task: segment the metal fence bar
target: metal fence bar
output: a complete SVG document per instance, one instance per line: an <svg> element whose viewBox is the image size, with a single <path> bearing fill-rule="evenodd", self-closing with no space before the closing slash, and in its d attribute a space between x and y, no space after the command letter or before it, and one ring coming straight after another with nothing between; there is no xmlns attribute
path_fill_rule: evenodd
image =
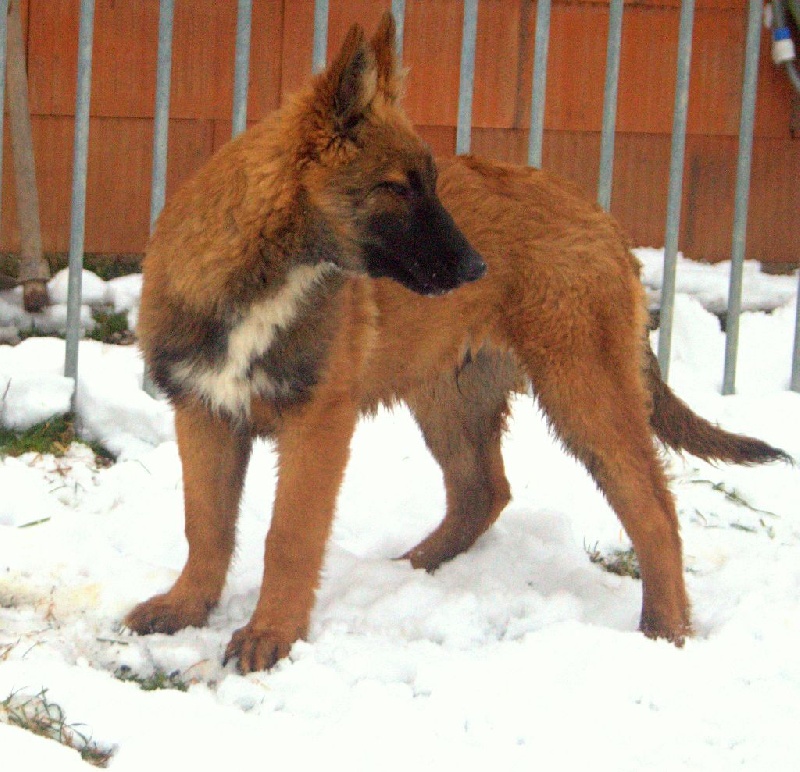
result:
<svg viewBox="0 0 800 772"><path fill-rule="evenodd" d="M154 229L156 221L164 205L165 199L168 146L169 113L171 81L174 0L160 0L155 102L150 217L150 233ZM155 397L158 392L146 368L143 375L143 389L149 395Z"/></svg>
<svg viewBox="0 0 800 772"><path fill-rule="evenodd" d="M329 0L315 0L314 9L314 28L312 62L312 68L314 73L322 71L326 66L328 34Z"/></svg>
<svg viewBox="0 0 800 772"><path fill-rule="evenodd" d="M404 31L405 15L405 0L392 0L391 7L391 11L395 21L396 29L395 47L397 63L401 66L403 59Z"/></svg>
<svg viewBox="0 0 800 772"><path fill-rule="evenodd" d="M528 165L538 168L542 166L542 153L546 83L547 57L549 41L551 6L551 0L538 0L537 5L532 86L531 111L528 156Z"/></svg>
<svg viewBox="0 0 800 772"><path fill-rule="evenodd" d="M474 90L475 56L477 29L478 0L464 0L464 12L461 55L456 145L456 154L461 155L470 152L473 95Z"/></svg>
<svg viewBox="0 0 800 772"><path fill-rule="evenodd" d="M232 123L232 136L235 136L245 130L246 126L251 34L252 20L252 0L239 0L238 4L236 37L235 46L235 68Z"/></svg>
<svg viewBox="0 0 800 772"><path fill-rule="evenodd" d="M8 9L9 0L0 0L0 181L2 179L3 143L5 100L5 94L7 46L7 31ZM0 215L1 213L1 196L0 198Z"/></svg>
<svg viewBox="0 0 800 772"><path fill-rule="evenodd" d="M150 228L151 232L164 204L165 198L168 142L169 112L171 77L173 22L174 0L160 0L155 104L150 216Z"/></svg>
<svg viewBox="0 0 800 772"><path fill-rule="evenodd" d="M598 190L598 204L606 210L610 210L613 177L614 151L618 88L622 31L623 9L623 0L611 0L610 8L605 80L600 163Z"/></svg>
<svg viewBox="0 0 800 772"><path fill-rule="evenodd" d="M731 268L727 312L725 358L722 394L732 394L735 389L735 376L738 347L747 220L749 196L759 54L762 6L761 0L750 0L749 7L739 135L739 149L737 167Z"/></svg>
<svg viewBox="0 0 800 772"><path fill-rule="evenodd" d="M800 276L798 282L798 293L796 303L796 308L795 331L791 374L790 387L793 391L800 392Z"/></svg>
<svg viewBox="0 0 800 772"><path fill-rule="evenodd" d="M665 241L664 272L661 296L660 325L658 348L658 359L663 378L668 379L671 350L677 256L677 246L679 230L688 106L692 34L694 14L694 0L682 0L680 14L677 75L673 123Z"/></svg>
<svg viewBox="0 0 800 772"><path fill-rule="evenodd" d="M67 321L64 374L76 380L71 403L74 409L78 388L77 376L78 370L78 349L80 330L81 287L85 230L86 185L87 175L89 120L94 13L94 0L81 0L79 28L75 123L72 188L67 311Z"/></svg>

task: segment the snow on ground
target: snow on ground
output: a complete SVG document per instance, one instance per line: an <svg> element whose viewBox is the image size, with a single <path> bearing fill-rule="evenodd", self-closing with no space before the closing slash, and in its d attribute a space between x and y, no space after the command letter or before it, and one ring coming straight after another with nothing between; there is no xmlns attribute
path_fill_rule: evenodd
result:
<svg viewBox="0 0 800 772"><path fill-rule="evenodd" d="M266 444L258 445L247 477L235 564L220 606L205 629L139 638L121 633L120 619L136 602L169 587L185 560L180 475L169 407L141 392L142 363L135 348L81 342L78 414L84 434L109 445L120 458L111 468L96 468L90 451L76 444L64 458L28 456L0 462L0 702L14 692L20 699L42 692L100 745L115 749L110 769L143 771L245 763L248 768L344 766L352 770L589 768L597 770L791 770L800 758L800 475L795 467L713 467L689 457L667 459L681 519L696 634L681 651L637 634L640 583L607 573L587 559L587 548L606 554L628 546L621 527L585 472L553 442L533 401L518 398L504 452L515 498L499 521L471 550L430 576L393 559L429 532L443 512L441 477L406 411L383 412L357 429L309 638L271 672L241 676L220 661L231 632L245 623L255 603L274 483L274 455ZM691 283L677 299L671 383L697 410L726 427L760 436L800 458L800 395L788 391L797 278L746 277L761 293L751 306L776 310L743 315L737 396L719 396L724 340L717 321L701 304L714 306L728 286L722 269L691 264ZM67 409L73 383L61 376L63 341L36 337L14 347L0 346L1 421L20 428ZM0 722L2 769L88 769L75 752ZM119 284L85 281L96 300L135 310L138 287L135 277ZM122 671L142 675L176 672L189 691L146 691L113 675ZM26 325L14 292L0 294L0 325ZM658 285L656 257L642 249L646 281Z"/></svg>

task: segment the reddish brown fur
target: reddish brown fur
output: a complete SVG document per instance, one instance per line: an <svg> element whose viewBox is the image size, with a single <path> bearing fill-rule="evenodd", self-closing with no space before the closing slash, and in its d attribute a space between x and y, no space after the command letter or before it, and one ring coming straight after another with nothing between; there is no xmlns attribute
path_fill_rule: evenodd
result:
<svg viewBox="0 0 800 772"><path fill-rule="evenodd" d="M637 265L616 222L565 182L541 172L465 158L441 163L438 192L457 224L489 264L487 277L440 298L412 294L394 281L348 276L331 300L326 328L332 344L310 400L285 408L254 396L246 422L215 416L198 398L176 399L176 424L184 476L188 562L173 589L134 608L126 622L135 632L171 631L203 623L220 596L233 549L235 520L252 436L274 437L280 457L274 512L266 544L264 582L250 623L234 634L225 657L237 657L242 671L268 668L307 632L325 546L357 416L383 403L408 402L444 475L448 508L440 527L407 554L414 566L432 570L471 546L498 516L511 497L500 450L512 392L532 386L555 432L592 473L633 541L643 577L642 631L681 644L690 628L677 517L653 440L651 410L674 404L674 396L645 362L645 306ZM206 315L248 293L247 276L267 271L278 286L287 268L282 264L259 265L257 243L266 228L257 215L268 201L271 218L284 218L282 257L291 265L296 190L277 176L277 156L297 150L297 136L285 136L268 127L255 130L256 140L233 142L164 215L147 257L140 333L147 353L161 337L175 334L167 305L199 309ZM373 43L385 98L376 108L376 137L383 143L391 132L393 155L418 153L417 142L392 103L399 89L392 63L386 22ZM374 178L381 153L364 153L363 180ZM327 166L308 175L303 183L322 191ZM669 443L676 438L656 416L656 432ZM260 210L252 200L254 175L263 194ZM343 210L339 225L345 232L354 225ZM211 195L217 203L209 214L201 201ZM359 42L355 33L344 47Z"/></svg>

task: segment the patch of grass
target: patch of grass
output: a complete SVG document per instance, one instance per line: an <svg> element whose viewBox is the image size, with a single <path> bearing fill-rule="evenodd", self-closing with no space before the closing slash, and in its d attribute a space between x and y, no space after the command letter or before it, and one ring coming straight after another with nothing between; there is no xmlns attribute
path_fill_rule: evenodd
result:
<svg viewBox="0 0 800 772"><path fill-rule="evenodd" d="M117 312L101 310L96 310L92 313L96 324L94 328L86 334L87 338L107 343L120 345L131 344L134 340L134 336L128 325L128 319L127 312Z"/></svg>
<svg viewBox="0 0 800 772"><path fill-rule="evenodd" d="M134 343L136 339L135 333L129 329L127 311L117 312L106 309L94 309L91 314L95 323L93 328L84 332L84 338L117 345L129 345ZM20 340L37 337L51 337L64 338L65 334L59 331L45 330L33 326L26 329L18 329L18 336Z"/></svg>
<svg viewBox="0 0 800 772"><path fill-rule="evenodd" d="M114 463L114 456L99 443L83 441L77 438L74 417L71 413L53 417L24 431L12 430L0 427L0 456L19 456L25 453L51 454L57 457L62 457L73 442L79 442L91 448L95 455L98 466L105 467Z"/></svg>
<svg viewBox="0 0 800 772"><path fill-rule="evenodd" d="M620 576L625 576L640 580L641 576L638 560L632 547L624 550L620 549L615 549L608 554L604 554L598 550L597 545L591 549L584 547L591 562L600 566L610 573Z"/></svg>
<svg viewBox="0 0 800 772"><path fill-rule="evenodd" d="M26 430L19 431L0 428L0 455L18 456L28 452L33 452L42 454L49 453L59 457L64 455L72 442L76 439L74 421L67 415L53 417Z"/></svg>
<svg viewBox="0 0 800 772"><path fill-rule="evenodd" d="M137 674L129 666L121 666L114 673L114 677L123 682L131 682L136 684L144 691L154 691L164 689L171 689L186 692L188 689L188 684L183 680L179 671L174 671L171 673L167 673L157 670L147 677Z"/></svg>
<svg viewBox="0 0 800 772"><path fill-rule="evenodd" d="M64 710L57 704L48 700L46 689L33 696L23 696L14 691L0 703L0 721L24 729L44 738L50 739L75 750L80 754L82 759L95 766L105 768L109 763L115 750L109 748L105 748L94 742L81 724L72 724L67 722Z"/></svg>
<svg viewBox="0 0 800 772"><path fill-rule="evenodd" d="M726 500L736 505L747 509L757 514L775 518L779 516L775 513L754 507L735 490L729 488L722 482L713 483L712 481L705 479L693 479L689 481L693 484L709 485L712 490L722 493Z"/></svg>
<svg viewBox="0 0 800 772"><path fill-rule="evenodd" d="M100 254L86 253L83 262L84 268L96 274L105 280L140 272L142 255L134 253L108 254ZM19 272L19 254L3 252L0 256L0 273L10 277L16 277ZM43 255L49 264L51 275L68 266L68 253L48 253Z"/></svg>

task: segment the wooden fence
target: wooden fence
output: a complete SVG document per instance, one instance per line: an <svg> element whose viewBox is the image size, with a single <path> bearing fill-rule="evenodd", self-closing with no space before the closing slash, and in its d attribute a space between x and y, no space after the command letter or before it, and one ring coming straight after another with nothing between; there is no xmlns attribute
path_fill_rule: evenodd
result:
<svg viewBox="0 0 800 772"><path fill-rule="evenodd" d="M148 233L159 0L96 0L88 171L85 250L91 253L141 253ZM696 0L680 249L692 257L718 261L730 257L746 15L744 0ZM679 0L639 0L626 5L622 43L612 209L639 245L663 245L676 65ZM28 0L22 3L44 248L49 252L68 252L79 0ZM167 194L230 137L237 3L232 0L175 0ZM608 2L554 0L549 49L543 166L575 180L594 199L597 190ZM530 0L480 0L472 136L472 152L522 163L526 162L536 4ZM784 75L772 66L765 31L760 66L746 255L767 262L797 264L800 248L795 223L800 206L800 140L792 137L793 95ZM453 154L455 145L463 0L406 0L404 63L410 68L405 105L416 126L439 154ZM258 120L307 79L311 70L314 0L253 0L248 119ZM335 50L353 20L372 28L390 0L330 0L329 51ZM13 252L19 248L11 163L4 163L0 249Z"/></svg>

